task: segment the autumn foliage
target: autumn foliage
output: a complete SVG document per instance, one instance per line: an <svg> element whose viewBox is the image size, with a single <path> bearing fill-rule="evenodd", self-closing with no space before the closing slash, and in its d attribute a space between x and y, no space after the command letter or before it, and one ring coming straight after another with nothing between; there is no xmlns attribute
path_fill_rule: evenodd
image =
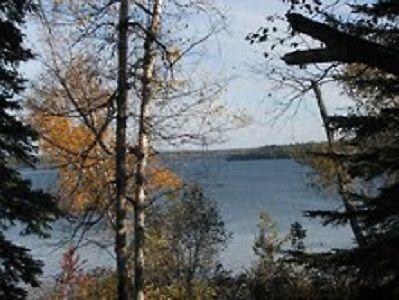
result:
<svg viewBox="0 0 399 300"><path fill-rule="evenodd" d="M70 212L78 213L89 210L96 210L103 211L109 209L115 193L115 135L113 98L96 74L93 63L83 60L78 60L75 65L68 66L67 70L58 76L57 80L52 77L43 77L43 84L35 88L35 93L30 97L31 121L41 134L40 147L46 159L58 167L60 172L59 193L62 205ZM147 184L150 191L153 192L178 188L182 184L180 178L161 164L159 159L152 157L148 172L149 176ZM129 178L133 178L135 165L135 153L127 153L127 168ZM129 180L128 195L133 193L133 180Z"/></svg>

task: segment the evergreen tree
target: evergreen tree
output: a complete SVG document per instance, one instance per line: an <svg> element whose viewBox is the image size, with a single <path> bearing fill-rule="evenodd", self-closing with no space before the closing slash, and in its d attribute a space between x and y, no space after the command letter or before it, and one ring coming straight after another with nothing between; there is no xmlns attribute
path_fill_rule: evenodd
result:
<svg viewBox="0 0 399 300"><path fill-rule="evenodd" d="M363 1L353 1L343 9L339 7L330 8L341 4L337 2L331 5L330 1L305 1L287 0L291 6L287 18L292 30L292 35L280 43L290 42L292 47L296 48L302 45L292 41L299 34L304 34L323 44L318 48L313 48L314 44L307 44L308 49L295 50L283 56L283 60L289 65L306 66L321 63L331 63L338 64L339 75L335 73L334 78L342 83L347 92L357 100L355 108L346 115L330 117L327 124L340 139L341 148L347 150L330 154L329 158L337 159L344 164L351 183L350 199L356 208L352 211L311 211L306 213L310 217L320 218L324 224L346 224L353 217L359 222L365 242L353 248L335 250L328 253L307 255L301 254L296 258L308 261L311 265L326 270L333 270L335 275L352 279L367 298L373 294L391 298L399 295L399 258L397 254L399 249L399 116L399 78L399 25L399 6L397 0ZM266 40L267 31L261 31L249 37L258 42Z"/></svg>
<svg viewBox="0 0 399 300"><path fill-rule="evenodd" d="M352 150L340 154L340 160L344 162L352 182L351 200L357 207L354 212L320 211L312 211L307 214L311 217L319 217L326 223L347 223L351 217L355 217L359 222L365 237L365 244L357 247L311 257L312 261L318 266L332 266L335 271L341 271L345 275L351 274L363 291L372 292L380 296L394 297L398 295L399 277L399 259L397 255L399 248L399 139L398 90L399 84L395 63L399 53L398 45L399 39L397 22L399 9L397 1L378 1L373 4L355 4L351 6L352 12L358 17L343 21L342 17L328 13L324 14L325 21L320 28L324 28L318 36L310 35L325 43L326 47L320 50L308 63L331 61L356 63L350 67L344 67L342 74L338 79L343 82L348 91L359 100L355 111L346 116L336 116L329 119L330 127L341 136L341 144ZM299 60L294 64L302 64L299 56L316 53L311 49L286 55L285 59L295 57ZM301 26L297 27L294 20L300 20L300 15L288 15L294 29L301 31ZM369 45L362 54L357 52L355 43ZM313 25L312 20L306 27L309 32L317 31ZM332 56L326 60L322 56L327 53ZM355 44L351 51L350 44Z"/></svg>
<svg viewBox="0 0 399 300"><path fill-rule="evenodd" d="M23 35L20 28L24 22L24 15L31 7L27 0L8 0L0 2L0 134L0 299L21 299L26 297L26 292L21 285L38 286L39 282L37 276L41 274L41 262L32 258L29 249L16 245L6 237L5 231L13 226L21 226L21 235L35 234L39 237L45 237L50 222L55 218L57 211L55 203L51 197L41 191L32 191L29 182L21 178L19 173L9 167L9 162L18 160L32 165L34 161L34 149L32 143L36 137L36 133L16 116L21 109L19 98L23 89L24 81L18 73L17 68L19 63L32 58L32 53L23 47Z"/></svg>

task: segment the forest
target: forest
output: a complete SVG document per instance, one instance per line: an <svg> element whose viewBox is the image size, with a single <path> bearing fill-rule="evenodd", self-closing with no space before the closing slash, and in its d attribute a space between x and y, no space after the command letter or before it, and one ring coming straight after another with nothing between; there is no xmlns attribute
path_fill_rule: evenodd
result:
<svg viewBox="0 0 399 300"><path fill-rule="evenodd" d="M222 0L3 0L0 6L0 299L257 299L399 299L399 2L395 0L258 0L254 1ZM274 203L277 194L283 211L297 209L303 218L330 230L323 238L332 243L332 247L316 248L307 240L320 229L308 230L301 221L286 217L291 224L282 230L271 211L257 206L252 208L257 214L256 227L252 226L252 244L229 227L233 221L239 228L247 218L244 206L239 206L240 217L226 213L236 196L248 204L252 196ZM224 64L241 60L245 79L262 84L262 91L243 96L236 91L240 85ZM296 117L301 118L295 127L305 138L280 140L284 136L276 127L270 126L275 135L263 138L262 128L280 122L287 126ZM203 178L187 175L187 168L200 168L202 161L222 172L237 172L235 176L206 173ZM57 263L24 241L29 240L43 246L48 240L55 241L52 253L61 253ZM316 195L319 202L335 199L332 205L295 206L297 199ZM251 263L242 268L228 262L239 259L243 248L252 251ZM225 180L225 202L220 201L204 181L220 188L216 180ZM256 26L249 29L230 16L235 13ZM54 182L41 174L43 165L55 172ZM313 105L316 123L305 116L308 105ZM106 265L93 249L109 253ZM254 125L255 113L270 121ZM87 265L87 252L96 258L97 265ZM234 39L239 39L245 50L232 47ZM250 103L255 95L265 99L258 104ZM259 24L253 16L255 12L263 14ZM335 243L341 238L351 240L350 244ZM304 171L309 184L301 184ZM290 205L284 204L287 197L294 198ZM36 186L35 179L50 187ZM233 59L222 60L229 51ZM315 127L319 135L308 135ZM240 35L230 34L238 28Z"/></svg>

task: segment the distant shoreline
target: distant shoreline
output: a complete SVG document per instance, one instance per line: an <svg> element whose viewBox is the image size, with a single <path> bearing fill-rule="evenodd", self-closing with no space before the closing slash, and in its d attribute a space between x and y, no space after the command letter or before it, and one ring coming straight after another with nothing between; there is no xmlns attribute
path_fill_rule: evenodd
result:
<svg viewBox="0 0 399 300"><path fill-rule="evenodd" d="M293 153L300 151L305 151L315 145L319 145L322 143L315 143L311 142L309 143L301 143L286 145L268 145L255 148L233 149L211 150L194 150L172 151L161 151L157 154L166 160L175 159L215 158L224 159L228 161L238 161L259 160L282 159L293 159ZM43 156L38 156L36 168L43 169L52 169L56 168ZM15 168L18 169L30 168L29 165L14 162L9 165Z"/></svg>
<svg viewBox="0 0 399 300"><path fill-rule="evenodd" d="M161 157L170 158L176 157L183 158L218 158L225 159L228 161L240 161L255 160L278 159L293 159L295 152L301 151L305 151L316 145L320 145L320 143L304 143L300 144L280 145L268 145L256 148L238 149L216 150L192 151L160 152Z"/></svg>

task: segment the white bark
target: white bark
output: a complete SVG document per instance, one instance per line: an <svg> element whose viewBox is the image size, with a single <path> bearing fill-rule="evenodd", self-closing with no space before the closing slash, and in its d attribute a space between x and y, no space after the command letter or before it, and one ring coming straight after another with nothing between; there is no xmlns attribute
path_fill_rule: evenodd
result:
<svg viewBox="0 0 399 300"><path fill-rule="evenodd" d="M145 266L144 253L145 231L145 204L147 199L146 190L146 171L150 150L151 122L151 112L150 105L154 96L153 75L156 58L155 47L155 43L161 23L161 16L162 0L154 0L152 10L152 14L150 23L146 33L144 44L143 73L142 82L142 87L139 122L138 143L135 176L135 205L134 209L135 221L135 259L134 263L135 273L134 280L135 278L135 300L144 300L144 270Z"/></svg>

